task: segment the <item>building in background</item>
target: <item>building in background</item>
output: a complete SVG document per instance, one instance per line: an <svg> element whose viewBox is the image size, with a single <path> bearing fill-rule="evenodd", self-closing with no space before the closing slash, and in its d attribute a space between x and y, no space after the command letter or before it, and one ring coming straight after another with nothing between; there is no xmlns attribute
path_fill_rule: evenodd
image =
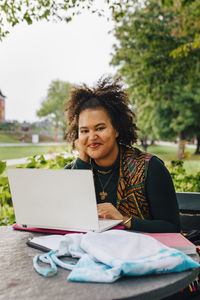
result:
<svg viewBox="0 0 200 300"><path fill-rule="evenodd" d="M5 99L7 97L3 95L0 89L0 122L4 122L5 120Z"/></svg>

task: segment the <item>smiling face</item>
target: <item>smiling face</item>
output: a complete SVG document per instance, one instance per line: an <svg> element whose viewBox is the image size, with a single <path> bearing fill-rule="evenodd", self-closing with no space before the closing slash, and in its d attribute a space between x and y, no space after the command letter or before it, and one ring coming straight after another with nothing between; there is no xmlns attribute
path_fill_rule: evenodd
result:
<svg viewBox="0 0 200 300"><path fill-rule="evenodd" d="M106 111L102 108L96 108L94 109L86 109L81 112L79 116L79 144L80 146L88 156L95 160L96 163L100 166L109 166L113 164L117 157L119 151L118 146L116 139L119 134L112 124L109 116Z"/></svg>

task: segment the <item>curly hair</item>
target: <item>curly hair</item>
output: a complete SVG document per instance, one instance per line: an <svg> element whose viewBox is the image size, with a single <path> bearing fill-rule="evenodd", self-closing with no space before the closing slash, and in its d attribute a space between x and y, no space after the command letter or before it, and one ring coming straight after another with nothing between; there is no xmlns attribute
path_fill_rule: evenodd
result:
<svg viewBox="0 0 200 300"><path fill-rule="evenodd" d="M90 88L85 84L81 86L76 87L72 90L70 98L66 105L65 109L67 113L68 128L67 129L66 136L67 141L71 142L73 146L75 141L78 137L78 126L79 116L82 111L86 109L90 109L103 108L108 114L111 120L112 125L119 133L118 139L119 144L129 147L136 142L137 138L135 119L135 115L129 106L130 103L128 95L123 86L119 78L114 80L109 76L105 77L101 77L97 82L96 86Z"/></svg>

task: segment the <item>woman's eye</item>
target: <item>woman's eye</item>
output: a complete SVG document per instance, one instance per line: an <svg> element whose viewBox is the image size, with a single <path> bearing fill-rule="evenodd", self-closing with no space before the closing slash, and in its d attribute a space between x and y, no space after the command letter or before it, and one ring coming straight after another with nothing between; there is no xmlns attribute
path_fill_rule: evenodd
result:
<svg viewBox="0 0 200 300"><path fill-rule="evenodd" d="M83 134L88 132L88 130L81 130L82 135Z"/></svg>
<svg viewBox="0 0 200 300"><path fill-rule="evenodd" d="M100 131L104 129L104 127L101 127L97 128L97 131Z"/></svg>

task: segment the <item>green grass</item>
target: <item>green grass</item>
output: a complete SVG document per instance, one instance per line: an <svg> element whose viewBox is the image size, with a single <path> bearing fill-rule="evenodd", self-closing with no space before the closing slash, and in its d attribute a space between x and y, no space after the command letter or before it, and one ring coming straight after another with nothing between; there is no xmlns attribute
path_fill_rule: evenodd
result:
<svg viewBox="0 0 200 300"><path fill-rule="evenodd" d="M177 147L173 146L167 146L153 145L148 147L147 152L152 153L156 155L160 158L165 161L170 161L174 159L178 159L177 158L178 145ZM190 148L186 147L185 152L189 152L191 156L187 159L193 160L196 160L198 156L194 155L195 149ZM200 156L199 157L200 159Z"/></svg>
<svg viewBox="0 0 200 300"><path fill-rule="evenodd" d="M147 152L154 154L164 161L166 165L169 165L170 161L176 159L177 159L177 147L171 146L165 146L153 145L148 147ZM200 155L194 155L195 149L186 147L185 152L185 153L187 157L188 158L184 159L184 169L185 167L187 173L194 173L200 171Z"/></svg>
<svg viewBox="0 0 200 300"><path fill-rule="evenodd" d="M47 153L52 153L56 152L67 151L67 146L34 146L30 145L32 146L18 146L0 147L0 160L12 159L21 158L27 157L35 155L39 155Z"/></svg>
<svg viewBox="0 0 200 300"><path fill-rule="evenodd" d="M6 131L0 130L0 143L21 143L21 139L23 135L25 136L25 140L27 143L31 143L32 141L32 135L31 131L29 132L25 132L25 133L18 130L12 131ZM52 142L53 140L53 138L50 138L42 134L39 134L40 143L41 142Z"/></svg>
<svg viewBox="0 0 200 300"><path fill-rule="evenodd" d="M19 134L14 137L13 136L12 134L8 134L8 133L6 134L0 131L0 143L20 143L20 139L21 135L19 135Z"/></svg>

